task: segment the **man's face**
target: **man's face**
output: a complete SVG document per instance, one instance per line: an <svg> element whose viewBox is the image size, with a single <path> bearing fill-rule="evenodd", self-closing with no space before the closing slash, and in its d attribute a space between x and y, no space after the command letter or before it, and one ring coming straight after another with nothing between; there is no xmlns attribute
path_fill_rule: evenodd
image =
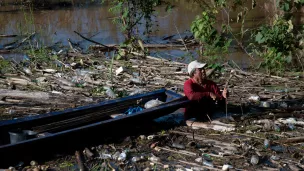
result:
<svg viewBox="0 0 304 171"><path fill-rule="evenodd" d="M204 68L196 68L196 70L194 76L195 77L199 79L199 80L203 80L207 79L207 77L206 72Z"/></svg>

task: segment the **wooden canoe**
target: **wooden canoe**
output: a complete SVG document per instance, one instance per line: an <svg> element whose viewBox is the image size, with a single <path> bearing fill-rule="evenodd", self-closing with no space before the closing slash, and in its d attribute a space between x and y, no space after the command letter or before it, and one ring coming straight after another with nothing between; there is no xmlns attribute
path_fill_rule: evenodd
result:
<svg viewBox="0 0 304 171"><path fill-rule="evenodd" d="M180 108L185 107L190 101L186 98L172 91L164 89L156 91L102 102L97 104L68 109L63 111L53 112L14 120L2 121L0 123L0 134L1 138L0 143L0 167L15 163L19 161L26 161L37 158L42 154L44 155L62 151L68 147L72 149L82 148L89 145L93 145L104 139L109 135L124 131L125 128L134 126L134 123L143 122L149 120L155 119L173 112ZM131 106L140 106L153 99L158 99L166 103L164 103L158 106L143 110L136 113L115 118L108 117L113 114L123 113ZM20 141L15 143L10 143L10 136L9 131L20 130L27 130L38 131L42 136Z"/></svg>

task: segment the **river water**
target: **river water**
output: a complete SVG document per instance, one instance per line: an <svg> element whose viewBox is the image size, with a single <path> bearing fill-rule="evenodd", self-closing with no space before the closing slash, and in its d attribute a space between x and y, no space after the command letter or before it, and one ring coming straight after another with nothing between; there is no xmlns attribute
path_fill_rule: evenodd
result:
<svg viewBox="0 0 304 171"><path fill-rule="evenodd" d="M56 4L57 0L52 1L51 8L48 9L30 10L24 8L20 5L15 5L13 0L5 0L0 7L0 34L12 34L21 35L25 33L30 33L34 31L38 32L37 40L40 44L48 46L57 43L67 46L69 38L72 42L78 42L83 48L87 48L91 43L83 39L73 32L76 31L98 42L105 44L117 44L123 42L124 38L119 28L112 22L115 15L109 12L110 4L106 2L102 3L83 0L72 0L65 3ZM162 38L171 35L178 35L177 32L181 33L182 36L189 32L191 23L203 10L197 5L190 3L185 0L178 0L174 2L175 6L170 13L165 12L165 7L161 7L157 8L157 22L153 33L149 39L150 43L161 43ZM249 31L266 22L270 22L268 18L274 14L275 8L271 0L257 0L258 6L249 12L246 18L244 29ZM235 50L225 57L234 60L243 65L252 61L246 54L239 50ZM237 13L231 12L229 18L229 23L236 35L240 30L241 24L236 22L236 17ZM226 11L220 11L217 17L217 28L220 29L221 24L228 21L228 17ZM180 51L173 50L161 55L177 57L184 54ZM0 38L0 48L5 44L13 42L17 38ZM303 23L304 19L303 12L298 12L296 19L296 23ZM251 1L247 2L246 7L251 8Z"/></svg>

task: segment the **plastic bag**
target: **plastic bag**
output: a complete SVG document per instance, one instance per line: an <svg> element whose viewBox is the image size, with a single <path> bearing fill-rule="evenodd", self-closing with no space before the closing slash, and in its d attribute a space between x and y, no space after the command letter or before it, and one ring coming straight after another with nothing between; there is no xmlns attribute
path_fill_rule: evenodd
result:
<svg viewBox="0 0 304 171"><path fill-rule="evenodd" d="M133 114L139 112L143 110L143 108L138 106L139 107L131 107L124 113L128 115L130 114Z"/></svg>
<svg viewBox="0 0 304 171"><path fill-rule="evenodd" d="M163 102L157 99L153 100L151 100L145 103L144 107L147 109L150 108L157 106L163 103Z"/></svg>

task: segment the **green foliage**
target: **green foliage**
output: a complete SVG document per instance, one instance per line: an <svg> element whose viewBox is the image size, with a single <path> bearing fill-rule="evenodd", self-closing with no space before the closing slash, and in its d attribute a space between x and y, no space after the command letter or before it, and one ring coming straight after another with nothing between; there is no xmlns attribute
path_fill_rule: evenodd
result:
<svg viewBox="0 0 304 171"><path fill-rule="evenodd" d="M225 25L222 26L222 33L219 33L214 27L215 22L216 24L216 19L215 15L217 14L217 10L207 10L202 13L202 15L197 17L193 22L191 26L191 30L194 35L194 37L198 39L203 43L204 49L202 55L209 58L206 59L209 62L215 62L225 53L227 53L231 42L231 39L228 38L224 36L224 32L228 30L228 27Z"/></svg>
<svg viewBox="0 0 304 171"><path fill-rule="evenodd" d="M65 161L59 164L60 169L61 168L67 168L72 167L75 165L69 161Z"/></svg>
<svg viewBox="0 0 304 171"><path fill-rule="evenodd" d="M126 35L127 39L129 39L133 33L134 35L139 25L145 25L145 29L144 34L148 34L152 32L153 18L155 12L154 8L157 6L161 5L163 2L160 0L141 0L143 1L135 0L113 0L112 3L113 7L109 9L109 11L119 15L120 16L116 18L112 21L119 25L122 30ZM169 10L173 7L168 5L167 9ZM144 23L141 22L144 21Z"/></svg>
<svg viewBox="0 0 304 171"><path fill-rule="evenodd" d="M27 53L31 58L31 62L34 64L48 64L52 62L52 61L54 61L52 60L58 58L55 56L51 56L49 55L49 51L45 48L34 49L34 47L32 47Z"/></svg>
<svg viewBox="0 0 304 171"><path fill-rule="evenodd" d="M4 73L8 71L10 67L10 65L9 61L8 61L4 59L0 56L0 73Z"/></svg>
<svg viewBox="0 0 304 171"><path fill-rule="evenodd" d="M276 2L279 4L277 4L280 9L286 12L289 12L293 10L293 8L295 8L300 9L304 4L304 0L281 0Z"/></svg>
<svg viewBox="0 0 304 171"><path fill-rule="evenodd" d="M197 17L193 22L191 26L191 30L194 35L195 38L199 39L203 42L209 44L213 44L216 39L218 39L218 36L217 31L213 26L215 23L216 21L215 14L218 12L214 10L215 11L204 11L201 16L197 16Z"/></svg>
<svg viewBox="0 0 304 171"><path fill-rule="evenodd" d="M282 18L277 17L271 26L264 25L260 27L255 35L253 35L256 43L254 52L259 56L264 59L261 66L267 69L268 73L274 73L274 72L278 73L282 71L292 62L292 58L296 49L295 44L297 43L297 39L295 37L293 25L291 20L286 20Z"/></svg>

